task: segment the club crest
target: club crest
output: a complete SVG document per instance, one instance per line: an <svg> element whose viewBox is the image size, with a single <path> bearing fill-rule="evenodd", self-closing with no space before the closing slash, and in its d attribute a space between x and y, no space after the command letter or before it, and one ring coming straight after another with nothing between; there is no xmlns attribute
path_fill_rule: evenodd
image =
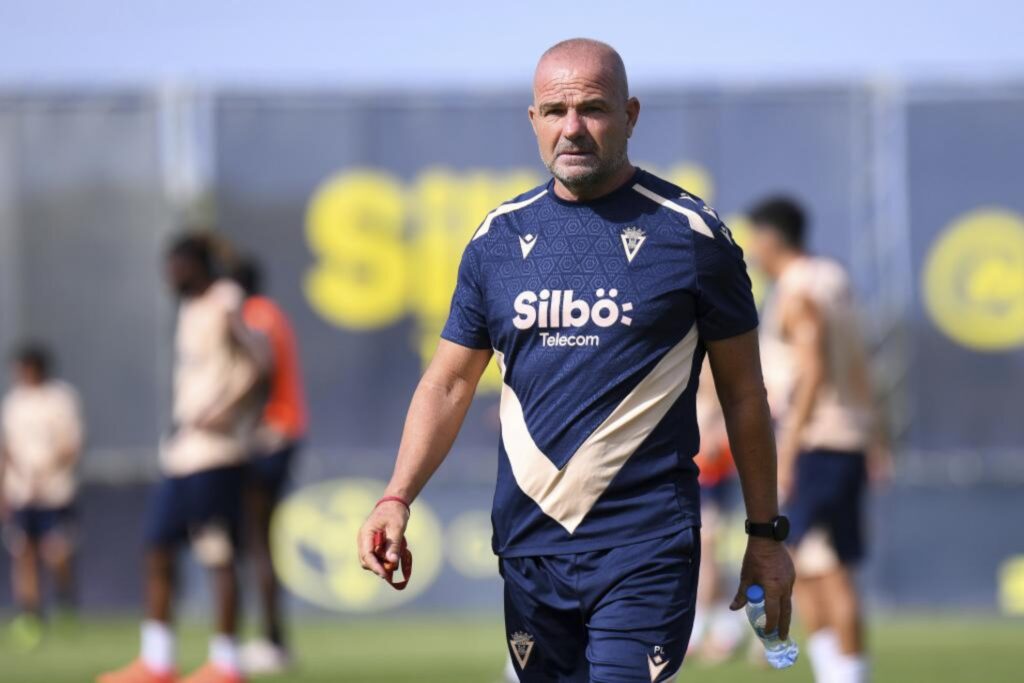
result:
<svg viewBox="0 0 1024 683"><path fill-rule="evenodd" d="M635 226L625 227L621 234L621 239L624 247L628 262L632 261L645 241L646 236L643 230Z"/></svg>
<svg viewBox="0 0 1024 683"><path fill-rule="evenodd" d="M525 669L529 660L534 644L534 639L532 635L521 631L514 633L509 641L514 655L521 669Z"/></svg>

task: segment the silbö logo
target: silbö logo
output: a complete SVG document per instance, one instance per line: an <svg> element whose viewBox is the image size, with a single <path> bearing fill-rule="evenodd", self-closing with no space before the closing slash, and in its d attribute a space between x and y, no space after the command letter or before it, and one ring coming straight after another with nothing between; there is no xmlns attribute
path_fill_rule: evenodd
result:
<svg viewBox="0 0 1024 683"><path fill-rule="evenodd" d="M528 290L521 292L515 299L513 325L520 330L527 330L535 327L542 330L555 330L555 332L540 332L542 346L560 347L600 346L600 337L595 334L563 334L557 330L572 328L582 328L591 323L600 328L608 328L618 323L630 326L633 319L627 314L633 310L633 304L628 302L620 304L615 300L619 291L613 288L607 291L600 287L595 293L597 300L592 304L574 297L574 290L542 290L538 293Z"/></svg>

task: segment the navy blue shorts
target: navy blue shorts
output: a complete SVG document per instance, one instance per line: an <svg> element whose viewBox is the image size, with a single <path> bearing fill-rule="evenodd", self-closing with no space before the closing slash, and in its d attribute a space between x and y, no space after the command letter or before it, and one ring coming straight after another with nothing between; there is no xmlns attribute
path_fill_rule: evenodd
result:
<svg viewBox="0 0 1024 683"><path fill-rule="evenodd" d="M208 470L180 477L166 477L156 484L150 496L145 525L144 540L148 546L174 547L189 540L199 533L209 528L216 527L226 531L233 544L237 547L242 512L241 501L244 467L239 465Z"/></svg>
<svg viewBox="0 0 1024 683"><path fill-rule="evenodd" d="M827 532L837 556L842 564L851 566L863 559L865 552L863 525L863 500L867 485L866 457L863 452L850 452L816 449L801 453L797 458L794 488L786 512L790 520L791 529L787 543L793 547L797 546L807 532L816 527L821 527Z"/></svg>
<svg viewBox="0 0 1024 683"><path fill-rule="evenodd" d="M504 583L506 636L510 654L521 683L650 683L670 680L681 666L693 624L700 555L699 528L691 527L669 536L610 549L566 555L502 558L499 563Z"/></svg>
<svg viewBox="0 0 1024 683"><path fill-rule="evenodd" d="M29 540L36 541L55 533L59 534L72 535L76 515L73 507L69 505L60 507L35 507L31 506L17 509L13 511L11 521L13 526Z"/></svg>
<svg viewBox="0 0 1024 683"><path fill-rule="evenodd" d="M300 446L300 442L291 442L274 452L267 454L255 453L248 462L246 474L248 483L259 487L268 493L272 501L278 501L290 479L291 468L296 452Z"/></svg>

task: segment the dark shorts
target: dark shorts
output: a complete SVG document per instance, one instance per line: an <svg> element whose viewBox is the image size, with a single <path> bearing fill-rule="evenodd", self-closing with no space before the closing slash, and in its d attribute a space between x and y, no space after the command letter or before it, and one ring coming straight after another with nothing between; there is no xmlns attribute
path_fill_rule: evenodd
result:
<svg viewBox="0 0 1024 683"><path fill-rule="evenodd" d="M791 526L788 544L795 548L811 528L820 527L825 530L840 561L845 565L854 565L864 558L865 550L863 523L863 501L867 485L866 456L861 452L848 452L817 449L801 453L797 458L794 489L786 510Z"/></svg>
<svg viewBox="0 0 1024 683"><path fill-rule="evenodd" d="M193 539L200 533L212 528L216 528L226 533L234 546L238 545L241 516L241 490L243 483L244 466L240 465L208 470L181 477L166 477L156 484L151 494L146 517L144 537L147 546L173 547Z"/></svg>
<svg viewBox="0 0 1024 683"><path fill-rule="evenodd" d="M553 556L502 558L499 563L504 583L506 638L509 652L521 682L550 683L655 683L669 680L681 667L693 624L700 555L699 528L691 527L665 537L605 550Z"/></svg>
<svg viewBox="0 0 1024 683"><path fill-rule="evenodd" d="M58 507L26 507L13 510L11 522L12 526L26 538L32 541L38 541L48 536L57 535L73 537L76 515L73 505Z"/></svg>
<svg viewBox="0 0 1024 683"><path fill-rule="evenodd" d="M268 454L257 453L252 455L246 466L246 479L248 484L256 486L266 491L274 502L279 501L290 479L292 464L301 442L292 442L287 444L280 449Z"/></svg>

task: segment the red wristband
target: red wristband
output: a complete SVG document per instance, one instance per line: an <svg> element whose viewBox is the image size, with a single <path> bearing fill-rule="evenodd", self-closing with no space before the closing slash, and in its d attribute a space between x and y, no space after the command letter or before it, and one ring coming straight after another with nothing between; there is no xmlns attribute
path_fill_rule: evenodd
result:
<svg viewBox="0 0 1024 683"><path fill-rule="evenodd" d="M378 500L374 507L376 508L383 503L392 501L400 503L406 507L407 511L411 511L410 503L401 497L397 496L385 496Z"/></svg>

